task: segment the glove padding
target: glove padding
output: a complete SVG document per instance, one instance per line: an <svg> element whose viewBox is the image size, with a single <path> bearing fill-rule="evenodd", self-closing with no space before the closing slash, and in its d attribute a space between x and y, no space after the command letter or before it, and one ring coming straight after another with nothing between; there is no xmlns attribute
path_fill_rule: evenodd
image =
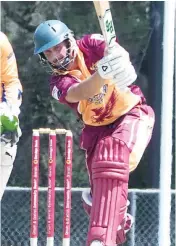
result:
<svg viewBox="0 0 176 246"><path fill-rule="evenodd" d="M98 72L100 76L104 79L111 79L114 84L120 89L124 89L125 88L131 84L136 80L137 76L134 68L130 61L129 53L122 47L117 43L113 46L113 47L108 49L108 54L101 59L97 64Z"/></svg>
<svg viewBox="0 0 176 246"><path fill-rule="evenodd" d="M136 78L137 80L137 75L134 68L132 64L130 64L128 68L127 67L126 71L121 73L122 74L115 75L113 79L112 80L115 85L117 85L118 88L123 90L124 89L128 86L135 82Z"/></svg>
<svg viewBox="0 0 176 246"><path fill-rule="evenodd" d="M19 140L20 136L21 138L22 133L20 128L18 125L18 128L14 131L6 131L2 134L0 138L1 142L4 142L6 144L10 143L11 145L12 146L16 144Z"/></svg>
<svg viewBox="0 0 176 246"><path fill-rule="evenodd" d="M2 134L7 131L13 132L13 131L17 130L17 128L19 125L19 121L18 117L13 110L13 106L12 108L11 105L5 102L1 102L3 103L0 103L0 126L1 134Z"/></svg>

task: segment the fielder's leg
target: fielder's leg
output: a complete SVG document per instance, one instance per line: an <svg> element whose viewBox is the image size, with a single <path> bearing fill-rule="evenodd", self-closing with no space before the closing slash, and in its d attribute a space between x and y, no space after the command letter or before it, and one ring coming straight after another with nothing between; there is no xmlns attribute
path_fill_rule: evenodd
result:
<svg viewBox="0 0 176 246"><path fill-rule="evenodd" d="M95 151L94 157L92 163L92 180L93 184L92 205L90 217L90 221L87 242L87 246L90 246L93 241L98 241L103 243L103 246L116 246L116 237L117 229L123 220L126 211L127 197L128 188L129 170L129 151L127 147L124 142L118 139L111 137L106 137L99 142Z"/></svg>
<svg viewBox="0 0 176 246"><path fill-rule="evenodd" d="M5 189L13 168L13 163L15 159L17 150L17 145L10 146L12 145L10 144L6 144L3 142L1 142L1 154L0 171L0 200L1 200Z"/></svg>

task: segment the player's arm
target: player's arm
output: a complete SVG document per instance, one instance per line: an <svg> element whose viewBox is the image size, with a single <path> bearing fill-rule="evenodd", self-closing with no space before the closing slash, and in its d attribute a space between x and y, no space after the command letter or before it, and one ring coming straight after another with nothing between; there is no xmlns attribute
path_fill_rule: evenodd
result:
<svg viewBox="0 0 176 246"><path fill-rule="evenodd" d="M19 125L18 114L19 116L20 111L19 107L20 107L22 99L21 100L22 87L18 77L18 74L16 60L12 47L7 37L1 32L0 34L1 40L0 44L1 48L1 77L3 88L3 95L4 93L2 100L4 101L0 104L1 126L1 143L2 141L6 143L12 142L11 143L12 145L18 142L19 138L21 135L21 131Z"/></svg>
<svg viewBox="0 0 176 246"><path fill-rule="evenodd" d="M72 103L87 99L99 93L101 88L107 80L111 80L111 82L115 84L116 88L121 89L125 88L136 80L137 76L134 68L130 60L129 53L122 47L116 42L113 47L106 52L105 49L105 44L104 40L101 35L94 34L90 36L87 40L84 45L88 43L91 48L97 55L100 59L97 64L97 69L98 71L89 78L78 84L72 86L68 91L66 98L67 101ZM107 54L104 56L105 52Z"/></svg>
<svg viewBox="0 0 176 246"><path fill-rule="evenodd" d="M99 93L100 92L100 88L106 83L106 77L104 80L100 75L98 71L91 76L87 79L83 81L80 83L72 85L67 92L66 100L71 103L74 103L83 100L85 100ZM95 54L99 61L103 58L104 54L105 46L105 42L103 36L99 34L90 34L92 35L87 35L81 40L83 48L84 47L86 47L87 51L91 49L94 54Z"/></svg>
<svg viewBox="0 0 176 246"><path fill-rule="evenodd" d="M74 84L74 85L70 87L67 93L66 100L71 103L74 103L83 100L85 100L99 93L100 91L100 89L104 84L106 80L101 78L101 77L98 72L95 72L94 74L87 79L78 84Z"/></svg>
<svg viewBox="0 0 176 246"><path fill-rule="evenodd" d="M22 95L21 97L22 92L22 88L18 75L17 65L15 55L13 51L13 49L9 41L5 35L3 37L3 41L1 47L2 52L1 53L1 61L2 77L1 77L4 88L4 95L6 100L8 104L13 106L14 112L17 116L20 113L19 108L21 104L22 100Z"/></svg>
<svg viewBox="0 0 176 246"><path fill-rule="evenodd" d="M110 52L97 63L97 72L96 72L89 78L85 80L78 84L74 85L70 87L67 93L66 100L71 103L73 103L77 102L81 100L85 100L99 93L101 88L107 80L111 80L112 83L114 83L117 89L125 88L126 87L130 84L135 81L137 76L136 75L135 71L130 61L128 52L125 51L121 46L117 44L112 49L107 52Z"/></svg>

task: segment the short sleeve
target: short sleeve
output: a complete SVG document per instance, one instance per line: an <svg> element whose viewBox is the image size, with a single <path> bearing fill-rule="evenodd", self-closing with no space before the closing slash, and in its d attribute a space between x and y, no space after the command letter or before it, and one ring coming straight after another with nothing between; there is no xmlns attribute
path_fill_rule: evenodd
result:
<svg viewBox="0 0 176 246"><path fill-rule="evenodd" d="M77 41L80 49L88 56L91 56L91 53L92 53L97 56L98 59L101 59L103 57L105 46L105 42L103 36L100 34L88 34L90 35L86 35L81 39ZM90 51L91 49L91 52Z"/></svg>
<svg viewBox="0 0 176 246"><path fill-rule="evenodd" d="M101 59L104 55L104 51L106 46L105 41L103 35L97 33L93 34L89 34L82 37L83 38L77 41L79 47L83 52L85 55L90 57L91 55L91 61L92 59L94 63L95 62L95 58L94 60L95 56L97 61L98 60ZM116 42L118 42L117 38L116 37Z"/></svg>
<svg viewBox="0 0 176 246"><path fill-rule="evenodd" d="M74 103L71 103L67 102L66 97L67 93L69 88L75 84L78 84L79 82L77 80L70 76L66 76L60 75L62 76L52 76L50 82L50 92L53 98L54 98L59 101L59 102L63 104L67 104L68 106L73 107L74 105Z"/></svg>

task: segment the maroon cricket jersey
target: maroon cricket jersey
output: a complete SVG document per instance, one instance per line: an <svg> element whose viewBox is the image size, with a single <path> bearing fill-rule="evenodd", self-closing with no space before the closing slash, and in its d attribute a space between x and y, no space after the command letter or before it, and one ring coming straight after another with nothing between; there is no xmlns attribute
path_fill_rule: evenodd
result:
<svg viewBox="0 0 176 246"><path fill-rule="evenodd" d="M94 34L90 35L87 35L76 41L79 49L77 57L78 57L78 65L80 69L79 71L68 71L63 74L53 75L50 82L50 88L52 96L61 103L66 104L77 112L78 115L80 115L85 125L96 126L101 126L110 124L123 115L131 110L134 106L138 104L141 99L139 95L133 93L130 89L125 92L120 92L111 81L107 82L100 90L100 92L87 100L83 100L77 103L71 103L67 102L65 98L67 94L68 89L74 84L81 83L82 80L86 79L93 74L96 70L96 63L102 58L104 54L105 44L104 40L102 36L98 34ZM81 72L82 77L78 76L78 72Z"/></svg>

